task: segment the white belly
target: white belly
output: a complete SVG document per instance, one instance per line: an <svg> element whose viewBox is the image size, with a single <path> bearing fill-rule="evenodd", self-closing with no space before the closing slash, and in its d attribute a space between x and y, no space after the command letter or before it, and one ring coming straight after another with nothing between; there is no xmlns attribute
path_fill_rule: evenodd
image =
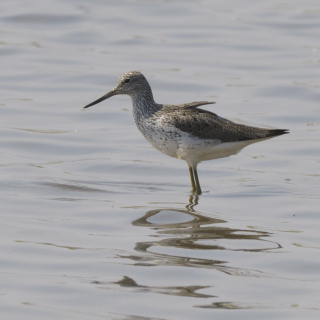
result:
<svg viewBox="0 0 320 320"><path fill-rule="evenodd" d="M154 122L142 121L144 122L136 122L138 128L153 147L169 156L184 160L190 165L193 166L203 161L222 158L236 154L245 147L251 144L266 139L250 140L235 142L221 142L221 140L207 139L201 139L178 129L174 127L163 123L159 120Z"/></svg>

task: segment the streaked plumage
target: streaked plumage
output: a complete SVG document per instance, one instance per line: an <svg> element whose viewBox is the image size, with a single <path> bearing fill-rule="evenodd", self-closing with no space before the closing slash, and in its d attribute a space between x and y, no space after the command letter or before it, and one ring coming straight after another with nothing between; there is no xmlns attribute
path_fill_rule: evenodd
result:
<svg viewBox="0 0 320 320"><path fill-rule="evenodd" d="M200 106L215 103L205 101L188 103L180 105L164 105L155 103L153 97L151 88L145 77L139 71L131 71L121 76L115 88L104 96L85 107L87 108L100 102L114 95L121 94L126 94L131 97L133 105L133 117L138 128L147 140L158 150L170 156L186 161L189 167L192 189L192 193L201 194L201 189L197 173L197 165L202 161L210 160L229 156L237 153L247 145L287 133L289 130L281 129L270 129L258 128L235 123L229 120L220 117L212 112L198 108Z"/></svg>

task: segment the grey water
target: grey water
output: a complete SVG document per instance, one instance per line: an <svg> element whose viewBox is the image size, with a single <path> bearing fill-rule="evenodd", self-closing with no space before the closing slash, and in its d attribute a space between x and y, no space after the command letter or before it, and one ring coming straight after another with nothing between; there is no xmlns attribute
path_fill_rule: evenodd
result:
<svg viewBox="0 0 320 320"><path fill-rule="evenodd" d="M320 3L316 1L178 1L112 1L12 0L0 2L0 56L1 60L0 135L0 311L2 319L261 319L319 319L320 273L320 194L320 43ZM197 168L204 193L200 197L191 196L188 169L185 162L170 158L153 149L138 131L132 119L130 98L118 95L84 111L82 107L111 90L122 73L138 69L148 78L157 103L181 103L205 100L217 102L205 108L231 120L255 126L290 129L290 134L249 146L236 156L202 163Z"/></svg>

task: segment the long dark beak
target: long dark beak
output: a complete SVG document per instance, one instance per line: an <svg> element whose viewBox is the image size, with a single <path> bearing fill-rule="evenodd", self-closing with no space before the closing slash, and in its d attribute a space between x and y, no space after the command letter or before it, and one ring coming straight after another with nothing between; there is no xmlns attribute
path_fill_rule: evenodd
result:
<svg viewBox="0 0 320 320"><path fill-rule="evenodd" d="M114 88L113 90L109 92L100 98L89 104L84 107L85 108L87 108L99 103L106 99L107 99L117 94L117 92Z"/></svg>

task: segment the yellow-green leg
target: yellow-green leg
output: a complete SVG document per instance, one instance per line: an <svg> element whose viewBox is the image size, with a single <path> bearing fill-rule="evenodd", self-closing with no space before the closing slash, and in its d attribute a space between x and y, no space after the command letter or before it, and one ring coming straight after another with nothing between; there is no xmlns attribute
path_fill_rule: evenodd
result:
<svg viewBox="0 0 320 320"><path fill-rule="evenodd" d="M193 169L193 173L196 186L196 192L199 196L202 193L199 180L197 172L197 168L196 165Z"/></svg>
<svg viewBox="0 0 320 320"><path fill-rule="evenodd" d="M191 189L192 193L194 193L196 192L196 186L193 173L193 170L191 166L189 166L189 171L191 183L192 191Z"/></svg>
<svg viewBox="0 0 320 320"><path fill-rule="evenodd" d="M195 194L200 195L202 193L201 189L197 172L197 168L198 167L194 166L195 167L189 166L189 171L191 183L192 189L192 193Z"/></svg>

